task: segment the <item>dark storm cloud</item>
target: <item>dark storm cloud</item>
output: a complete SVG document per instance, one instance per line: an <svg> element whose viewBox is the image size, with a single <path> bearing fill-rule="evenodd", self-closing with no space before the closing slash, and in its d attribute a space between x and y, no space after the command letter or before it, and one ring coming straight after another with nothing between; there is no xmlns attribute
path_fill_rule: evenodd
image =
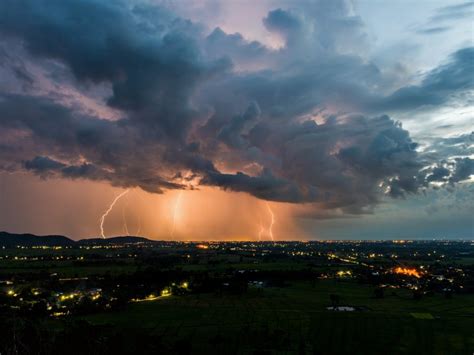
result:
<svg viewBox="0 0 474 355"><path fill-rule="evenodd" d="M229 64L226 60L214 62L201 61L199 48L190 34L194 28L189 22L176 19L160 9L128 6L120 1L111 3L97 0L86 0L67 2L59 0L48 1L24 0L7 0L0 3L0 29L4 34L20 38L32 54L42 57L57 59L67 64L77 79L84 81L100 82L105 81L112 83L113 94L108 101L111 106L134 112L137 119L154 122L148 125L147 129L154 128L157 132L179 138L185 134L191 119L192 111L188 104L188 98L196 83L220 70L226 69ZM149 13L156 16L152 20ZM145 111L147 115L140 115Z"/></svg>
<svg viewBox="0 0 474 355"><path fill-rule="evenodd" d="M254 102L249 105L249 106L243 114L235 116L231 121L222 128L218 134L217 138L225 143L232 148L241 148L245 145L245 141L242 136L242 131L248 123L257 119L260 114L260 110L257 104Z"/></svg>
<svg viewBox="0 0 474 355"><path fill-rule="evenodd" d="M339 118L334 117L319 125L311 121L296 122L280 121L276 124L260 123L256 125L242 138L246 140L245 148L236 153L240 159L250 159L244 163L257 162L264 166L272 166L272 173L265 171L260 175L252 177L242 173L236 175L222 174L211 174L204 180L206 184L218 185L236 191L245 191L266 199L293 202L320 202L331 208L351 208L353 212L360 210L365 206L378 203L380 190L377 184L386 180L387 188L398 191L397 196L417 192L423 184L423 179L418 180L414 177L422 166L417 157L416 145L410 138L407 131L403 130L400 125L386 116L370 118L361 115ZM278 161L272 162L266 159L265 153L277 157ZM261 156L247 154L250 146L254 151L262 152ZM392 181L391 176L398 176Z"/></svg>
<svg viewBox="0 0 474 355"><path fill-rule="evenodd" d="M450 182L454 183L457 182L469 179L470 175L474 175L474 160L466 157L467 158L456 158L455 161L456 163L454 171L451 177L450 178Z"/></svg>
<svg viewBox="0 0 474 355"><path fill-rule="evenodd" d="M250 176L241 172L235 174L215 173L209 173L202 181L203 184L222 187L223 189L241 192L246 192L263 199L297 203L302 202L315 202L317 195L313 187L309 194L301 189L295 182L274 176L268 171L264 171L260 176Z"/></svg>
<svg viewBox="0 0 474 355"><path fill-rule="evenodd" d="M28 137L28 141L33 141L35 154L44 154L31 160L26 159L32 152L23 150L21 139L17 145L12 144L12 149L17 149L17 158L26 161L25 167L42 175L57 173L62 176L74 178L88 178L94 180L106 180L117 186L129 187L138 186L150 192L161 192L161 188L180 188L179 184L174 183L161 176L159 154L163 152L163 146L141 136L141 131L130 124L129 120L113 121L103 120L74 113L70 109L52 102L44 98L14 95L0 97L0 126L6 129L15 129ZM68 164L56 161L46 155L53 155Z"/></svg>
<svg viewBox="0 0 474 355"><path fill-rule="evenodd" d="M8 144L9 152L0 155L0 167L17 165L41 175L108 181L115 186L130 187L138 186L147 191L160 193L165 189L185 188L190 182L251 194L261 199L290 202L317 202L329 209L339 209L349 214L369 212L380 200L384 193L397 197L419 192L431 182L443 179L452 183L469 179L471 164L464 160L450 161L449 174L425 166L435 166L440 156L420 156L408 132L397 122L382 113L386 111L442 104L451 95L472 89L472 48L455 52L449 62L429 72L418 86L404 87L392 94L392 78L363 56L367 40L360 17L352 16L345 1L301 2L299 9L270 11L263 21L268 30L279 34L285 41L283 48L274 51L257 42L249 42L239 34L227 34L219 28L207 34L201 26L179 18L159 7L94 0L61 1L5 0L0 3L0 33L24 44L30 56L62 63L76 80L72 85L110 84L111 94L104 104L119 110L122 118L115 121L100 119L69 106L54 97L5 94L0 97L0 127L17 139Z"/></svg>
<svg viewBox="0 0 474 355"><path fill-rule="evenodd" d="M48 157L38 156L33 159L34 160L28 161L26 161L25 164L26 169L35 171L36 173L41 174L45 173L45 172L57 170L63 168L65 165Z"/></svg>
<svg viewBox="0 0 474 355"><path fill-rule="evenodd" d="M374 105L377 109L394 110L402 110L419 108L423 106L439 106L445 103L454 95L474 89L474 77L472 74L474 71L474 47L469 47L458 50L451 55L448 62L434 69L427 74L420 85L415 86L403 87Z"/></svg>
<svg viewBox="0 0 474 355"><path fill-rule="evenodd" d="M263 56L268 55L270 51L267 48L257 41L247 41L240 33L229 34L225 33L221 28L215 28L205 39L203 47L210 57L216 59L225 57L229 57L236 62L252 66L257 58L257 60Z"/></svg>
<svg viewBox="0 0 474 355"><path fill-rule="evenodd" d="M447 180L446 179L450 174L450 170L442 166L438 166L433 169L431 174L427 176L427 181L431 182L435 181L439 182L443 182Z"/></svg>
<svg viewBox="0 0 474 355"><path fill-rule="evenodd" d="M279 33L283 35L287 41L293 36L297 34L303 30L303 20L296 15L288 11L277 9L269 12L267 17L263 21L264 24L269 31L274 31Z"/></svg>
<svg viewBox="0 0 474 355"><path fill-rule="evenodd" d="M26 169L32 171L42 177L46 177L58 174L63 177L72 179L85 178L91 180L107 180L107 172L103 171L92 164L84 163L80 165L67 165L48 157L38 156L33 159L24 163Z"/></svg>
<svg viewBox="0 0 474 355"><path fill-rule="evenodd" d="M451 161L446 161L430 170L432 175L428 175L426 179L429 182L435 182L452 185L456 183L468 180L474 173L474 160L470 158L467 157L463 158L456 158Z"/></svg>
<svg viewBox="0 0 474 355"><path fill-rule="evenodd" d="M12 54L7 48L7 43L12 46L12 43L8 43L4 38L0 38L0 40L5 43L0 46L0 67L6 68L10 68L15 77L25 86L30 86L34 83L34 79L32 74L30 73L21 57Z"/></svg>

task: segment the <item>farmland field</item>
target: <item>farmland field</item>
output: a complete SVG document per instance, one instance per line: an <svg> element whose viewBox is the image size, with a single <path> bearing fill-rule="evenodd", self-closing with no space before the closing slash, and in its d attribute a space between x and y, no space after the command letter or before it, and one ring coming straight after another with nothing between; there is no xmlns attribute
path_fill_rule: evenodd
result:
<svg viewBox="0 0 474 355"><path fill-rule="evenodd" d="M130 242L117 240L72 246L21 246L7 247L0 250L0 354L105 354L369 354L471 354L474 350L474 282L473 245L465 242L442 243L424 242L401 244L393 242L352 242L210 243Z"/></svg>
<svg viewBox="0 0 474 355"><path fill-rule="evenodd" d="M447 304L441 297L435 296L418 301L411 299L408 293L401 290L382 299L375 299L372 294L373 288L346 281L336 282L329 280L314 284L298 283L282 288L253 289L243 296L226 296L211 294L164 298L148 302L135 303L123 312L98 314L82 318L93 324L104 326L109 325L120 328L141 329L152 334L166 346L168 341L175 342L180 339L184 342L192 344L193 350L202 353L247 353L255 351L267 351L279 353L293 352L328 353L395 354L404 351L422 354L462 354L474 346L474 318L474 306L473 297L459 297ZM364 310L352 312L337 312L325 310L330 303L329 295L334 293L340 295L342 303L360 307ZM421 319L411 316L413 312L431 314L433 319ZM263 344L259 339L267 339Z"/></svg>

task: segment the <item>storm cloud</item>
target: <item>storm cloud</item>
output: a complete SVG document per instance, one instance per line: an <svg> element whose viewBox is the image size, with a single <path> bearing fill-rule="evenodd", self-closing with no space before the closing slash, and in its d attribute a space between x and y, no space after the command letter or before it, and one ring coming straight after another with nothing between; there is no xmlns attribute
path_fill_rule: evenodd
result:
<svg viewBox="0 0 474 355"><path fill-rule="evenodd" d="M430 71L423 79L420 85L404 87L383 99L376 105L381 109L392 110L400 110L413 109L425 106L439 106L445 103L454 96L461 93L471 92L474 88L474 78L472 74L474 71L474 48L470 47L461 49L452 54L446 63Z"/></svg>
<svg viewBox="0 0 474 355"><path fill-rule="evenodd" d="M169 189L198 188L202 185L247 193L265 200L298 203L316 203L328 210L339 209L350 215L368 211L387 195L395 198L418 193L434 182L458 183L469 179L473 172L472 160L461 156L420 154L416 143L400 123L385 113L443 104L452 96L473 90L473 48L459 49L438 67L428 71L420 82L397 88L393 75L380 68L366 56L367 38L362 20L352 14L346 1L301 2L301 8L274 8L262 20L267 30L282 37L283 47L274 49L256 41L248 41L239 33L229 34L220 28L211 29L178 16L160 6L96 0L61 1L5 0L0 3L0 35L18 43L28 54L26 61L34 62L47 72L52 65L41 64L49 61L64 66L71 76L68 83L73 91L105 85L109 89L102 103L103 107L118 110L120 117L114 120L95 116L43 93L1 91L0 96L0 168L12 170L28 170L46 178L51 176L106 181L115 186L138 187L157 194ZM22 66L16 68L33 80L31 73ZM54 73L48 71L50 80L55 80Z"/></svg>

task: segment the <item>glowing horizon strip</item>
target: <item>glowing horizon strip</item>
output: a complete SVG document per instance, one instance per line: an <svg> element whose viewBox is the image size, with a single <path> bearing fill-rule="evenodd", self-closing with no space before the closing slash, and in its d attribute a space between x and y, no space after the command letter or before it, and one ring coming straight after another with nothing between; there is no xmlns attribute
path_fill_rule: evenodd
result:
<svg viewBox="0 0 474 355"><path fill-rule="evenodd" d="M124 191L117 196L115 198L112 202L109 207L101 217L100 220L100 226L101 236L104 240L106 238L104 232L104 227L103 227L105 219L107 216L111 211L118 200L130 191L128 189Z"/></svg>

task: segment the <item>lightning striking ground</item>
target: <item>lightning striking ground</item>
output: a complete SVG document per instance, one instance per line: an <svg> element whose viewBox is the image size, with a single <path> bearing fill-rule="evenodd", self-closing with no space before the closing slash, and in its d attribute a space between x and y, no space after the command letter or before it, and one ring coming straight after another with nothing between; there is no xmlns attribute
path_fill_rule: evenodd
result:
<svg viewBox="0 0 474 355"><path fill-rule="evenodd" d="M138 236L140 235L142 224L141 216L139 214L138 216L137 229L135 235ZM142 195L138 194L138 196L140 200L142 203L143 204L145 203L143 198Z"/></svg>
<svg viewBox="0 0 474 355"><path fill-rule="evenodd" d="M136 235L139 236L141 231L141 219L139 214L138 219L138 225Z"/></svg>
<svg viewBox="0 0 474 355"><path fill-rule="evenodd" d="M100 226L101 236L104 240L106 238L104 232L104 227L103 227L105 219L107 216L111 211L118 200L130 191L128 189L124 191L117 196L115 198L110 205L103 215L101 216L100 221Z"/></svg>
<svg viewBox="0 0 474 355"><path fill-rule="evenodd" d="M274 241L273 228L275 221L275 217L273 211L267 201L266 204L266 205L271 217L271 222L268 230L269 234L270 237L272 241Z"/></svg>
<svg viewBox="0 0 474 355"><path fill-rule="evenodd" d="M171 235L171 239L174 239L174 233L176 225L176 217L178 210L179 206L183 191L181 190L178 195L173 209L173 214L172 227L170 235Z"/></svg>
<svg viewBox="0 0 474 355"><path fill-rule="evenodd" d="M265 229L264 228L262 224L260 224L260 229L258 235L258 241L261 241L262 237L262 233L263 234Z"/></svg>
<svg viewBox="0 0 474 355"><path fill-rule="evenodd" d="M125 214L125 207L123 207L122 210L123 229L127 236L130 235L128 228L128 227Z"/></svg>

